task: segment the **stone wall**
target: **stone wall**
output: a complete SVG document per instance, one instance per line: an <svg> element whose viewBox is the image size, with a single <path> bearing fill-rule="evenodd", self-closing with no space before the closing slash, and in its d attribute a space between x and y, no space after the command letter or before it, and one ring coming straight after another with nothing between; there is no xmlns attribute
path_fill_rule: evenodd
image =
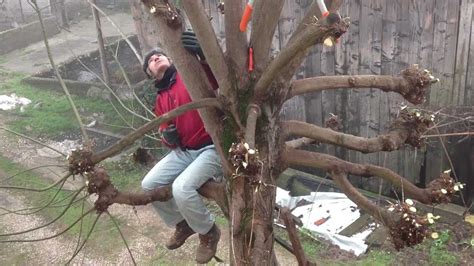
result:
<svg viewBox="0 0 474 266"><path fill-rule="evenodd" d="M39 22L33 22L28 24L12 29L6 31L0 32L0 55L5 54L13 50L23 48L34 42L38 42L43 40L41 26ZM52 36L60 32L56 24L54 17L49 17L44 19L44 23L46 32L48 37Z"/></svg>

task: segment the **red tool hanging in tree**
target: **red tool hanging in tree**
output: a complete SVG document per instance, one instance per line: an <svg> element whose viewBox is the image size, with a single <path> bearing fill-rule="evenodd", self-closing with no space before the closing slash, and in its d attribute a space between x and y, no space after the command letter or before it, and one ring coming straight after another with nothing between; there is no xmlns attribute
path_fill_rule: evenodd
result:
<svg viewBox="0 0 474 266"><path fill-rule="evenodd" d="M252 13L254 0L249 0L249 1L246 5L244 12L241 19L240 26L240 30L241 32L245 32L247 28L248 23L250 20Z"/></svg>

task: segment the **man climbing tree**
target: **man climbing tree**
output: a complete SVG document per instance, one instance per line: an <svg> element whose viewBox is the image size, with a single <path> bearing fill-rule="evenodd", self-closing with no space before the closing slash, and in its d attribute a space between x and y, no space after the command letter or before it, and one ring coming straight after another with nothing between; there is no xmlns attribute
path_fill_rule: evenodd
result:
<svg viewBox="0 0 474 266"><path fill-rule="evenodd" d="M175 227L175 231L165 245L169 249L176 249L183 245L187 238L196 233L199 234L200 244L196 251L196 262L203 264L212 259L215 254L220 236L220 230L215 224L197 191L207 180L219 178L222 174L219 156L216 151L209 135L205 130L204 125L196 110L192 110L181 115L168 122L161 124L159 128L161 135L162 143L171 149L170 153L160 160L143 179L142 186L145 191L151 191L159 186L172 185L173 198L165 202L154 201L153 205L166 224ZM154 111L159 116L192 101L184 84L171 59L160 49L154 49L145 56L143 68L148 77L155 80L156 96ZM199 46L192 33L186 32L183 36L184 45L190 51L198 56L202 64L206 67L202 53ZM212 73L208 74L212 79ZM216 85L215 80L211 80Z"/></svg>

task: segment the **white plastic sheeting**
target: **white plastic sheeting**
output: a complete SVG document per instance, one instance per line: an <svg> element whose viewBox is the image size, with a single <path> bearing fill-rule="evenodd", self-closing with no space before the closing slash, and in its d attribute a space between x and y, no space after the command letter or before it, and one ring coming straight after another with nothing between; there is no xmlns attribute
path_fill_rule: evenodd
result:
<svg viewBox="0 0 474 266"><path fill-rule="evenodd" d="M303 223L303 228L307 229L316 235L325 238L342 249L347 251L351 251L358 256L366 251L367 247L364 240L372 232L375 227L350 237L337 234L360 217L360 213L357 205L347 198L345 194L333 192L313 192L309 195L305 196L291 197L288 191L278 188L277 187L276 203L283 207L287 207L291 209L296 208L291 212L295 216L300 218ZM302 200L310 202L310 204L295 208L295 205Z"/></svg>
<svg viewBox="0 0 474 266"><path fill-rule="evenodd" d="M23 106L27 105L31 103L31 100L27 99L28 98L19 97L14 93L13 93L9 95L11 96L5 95L0 95L0 110L11 110L19 106Z"/></svg>

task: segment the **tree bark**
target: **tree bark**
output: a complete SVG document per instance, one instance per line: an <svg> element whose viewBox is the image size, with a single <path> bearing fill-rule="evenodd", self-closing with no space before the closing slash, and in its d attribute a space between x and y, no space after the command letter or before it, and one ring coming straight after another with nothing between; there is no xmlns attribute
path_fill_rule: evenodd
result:
<svg viewBox="0 0 474 266"><path fill-rule="evenodd" d="M285 0L258 0L255 4L252 21L252 29L250 39L250 43L253 48L255 70L259 76L267 66L270 58L269 54L275 31Z"/></svg>
<svg viewBox="0 0 474 266"><path fill-rule="evenodd" d="M161 47L160 38L156 31L154 26L150 22L150 14L144 7L141 3L141 0L128 0L130 5L131 11L135 26L136 31L140 46L142 56L152 49L157 47Z"/></svg>
<svg viewBox="0 0 474 266"><path fill-rule="evenodd" d="M243 83L246 81L247 71L246 64L248 55L247 51L248 49L247 36L245 32L240 32L239 27L242 14L244 10L245 1L241 0L224 0L225 6L225 27L226 45L227 61L229 66L232 71L233 75L232 79L238 83Z"/></svg>
<svg viewBox="0 0 474 266"><path fill-rule="evenodd" d="M419 68L419 65L412 65L404 70L397 76L379 75L333 76L323 76L304 79L294 81L291 86L291 90L288 98L310 92L343 88L377 88L387 92L395 92L403 96L405 99L414 104L419 104L425 101L427 91L432 83L439 81L427 71Z"/></svg>

